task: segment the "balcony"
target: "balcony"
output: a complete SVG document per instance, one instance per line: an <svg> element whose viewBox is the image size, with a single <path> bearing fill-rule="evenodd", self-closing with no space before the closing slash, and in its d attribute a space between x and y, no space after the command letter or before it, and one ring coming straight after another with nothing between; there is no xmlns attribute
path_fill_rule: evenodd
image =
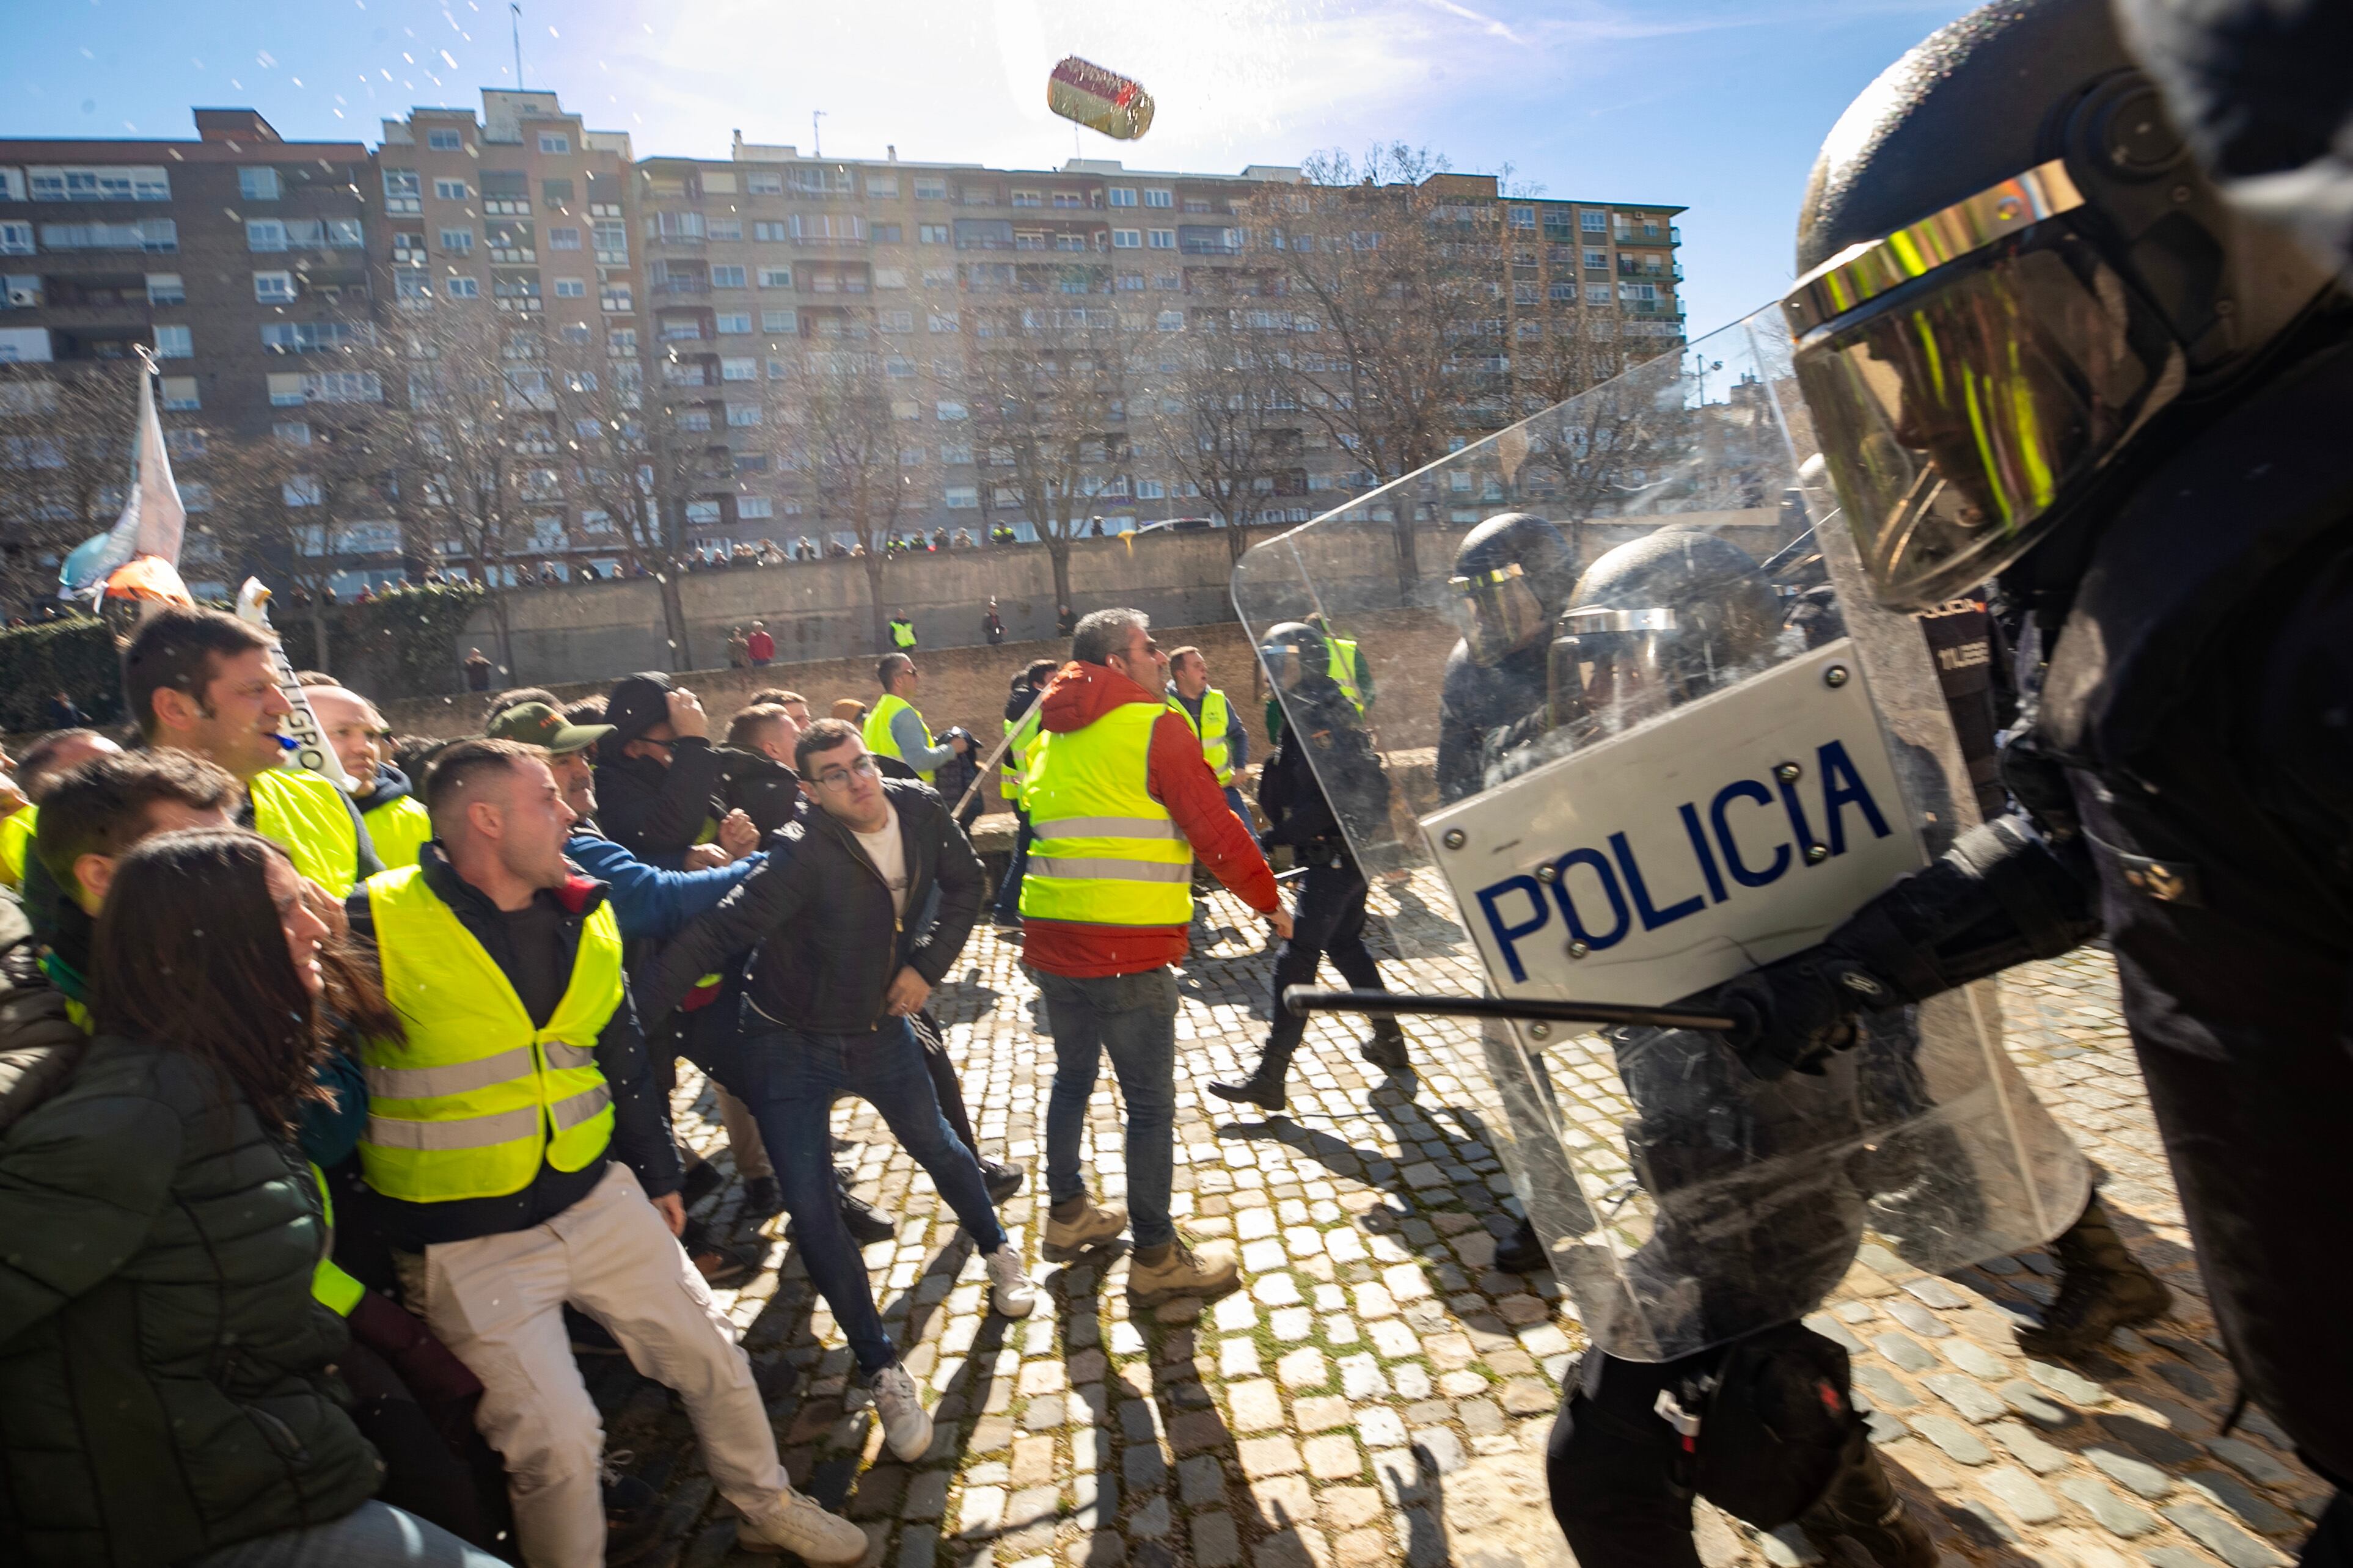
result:
<svg viewBox="0 0 2353 1568"><path fill-rule="evenodd" d="M706 279L696 278L670 277L651 284L650 291L658 295L672 297L705 297L712 291Z"/></svg>

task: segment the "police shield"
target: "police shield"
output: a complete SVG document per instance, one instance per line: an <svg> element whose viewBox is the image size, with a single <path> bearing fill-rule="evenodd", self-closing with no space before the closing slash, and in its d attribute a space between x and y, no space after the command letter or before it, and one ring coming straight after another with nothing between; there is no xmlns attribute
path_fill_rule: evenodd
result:
<svg viewBox="0 0 2353 1568"><path fill-rule="evenodd" d="M1978 803L1920 622L1877 607L1831 510L1778 314L1769 310L1591 388L1249 551L1233 577L1236 605L1253 638L1302 621L1363 664L1362 711L1396 787L1381 801L1307 751L1373 889L1372 909L1397 989L1656 1005L1698 997L1732 976L1810 945L1978 820ZM1676 1030L1408 1019L1424 1071L1419 1090L1492 1145L1596 1344L1631 1360L1674 1358L1805 1313L1857 1268L1894 1282L2042 1243L2073 1222L2089 1191L2084 1162L2030 1092L2004 1050L1996 988L1986 984L1866 1017L1861 1043L1812 1073L1760 1080L1713 1035ZM1285 717L1308 712L1315 673L1271 657Z"/></svg>

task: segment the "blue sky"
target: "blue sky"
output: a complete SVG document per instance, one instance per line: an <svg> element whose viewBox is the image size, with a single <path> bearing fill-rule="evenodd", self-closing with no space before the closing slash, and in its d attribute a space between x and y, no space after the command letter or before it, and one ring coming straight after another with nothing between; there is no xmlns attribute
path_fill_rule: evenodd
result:
<svg viewBox="0 0 2353 1568"><path fill-rule="evenodd" d="M1681 203L1694 335L1774 299L1789 276L1791 221L1816 147L1841 110L1888 62L1965 7L1950 0L868 0L858 5L766 0L527 0L521 26L525 87L554 89L596 126L629 131L638 152L725 157L732 131L809 150L815 110L828 152L1039 167L1071 155L1074 130L1043 110L1043 78L1054 58L1073 52L1143 79L1159 106L1150 136L1129 145L1079 132L1079 150L1143 168L1226 170L1398 139L1442 152L1458 170L1501 171L1555 197ZM7 61L0 65L0 135L189 135L191 103L258 107L287 137L376 139L378 120L419 103L474 103L479 87L513 84L505 0L16 0Z"/></svg>

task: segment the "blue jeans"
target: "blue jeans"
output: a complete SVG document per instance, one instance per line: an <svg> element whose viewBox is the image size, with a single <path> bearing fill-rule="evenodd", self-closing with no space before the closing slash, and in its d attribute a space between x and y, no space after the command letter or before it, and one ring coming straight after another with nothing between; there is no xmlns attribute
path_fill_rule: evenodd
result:
<svg viewBox="0 0 2353 1568"><path fill-rule="evenodd" d="M856 1095L872 1105L908 1153L929 1174L984 1256L1008 1241L988 1196L976 1159L953 1131L942 1112L921 1046L903 1019L892 1018L872 1035L828 1035L782 1028L748 1006L739 1076L778 1180L805 1267L846 1334L862 1373L871 1377L898 1359L875 1304L864 1260L841 1219L832 1165L829 1110L842 1095Z"/></svg>
<svg viewBox="0 0 2353 1568"><path fill-rule="evenodd" d="M438 1527L384 1503L370 1500L339 1521L255 1538L185 1560L179 1568L308 1568L331 1562L340 1568L506 1568L501 1560L473 1547Z"/></svg>
<svg viewBox="0 0 2353 1568"><path fill-rule="evenodd" d="M1124 1100L1127 1199L1134 1241L1138 1248L1166 1245L1176 1238L1169 1206L1172 1188L1175 1033L1178 994L1174 971L1166 966L1132 974L1080 978L1031 971L1047 1003L1057 1062L1047 1113L1047 1174L1050 1201L1058 1204L1085 1195L1079 1147L1103 1055L1107 1051Z"/></svg>
<svg viewBox="0 0 2353 1568"><path fill-rule="evenodd" d="M997 922L1006 923L1019 920L1019 895L1034 837L1029 814L1017 806L1016 810L1018 825L1016 847L1011 856L1007 872L995 899L992 913Z"/></svg>
<svg viewBox="0 0 2353 1568"><path fill-rule="evenodd" d="M1255 837L1256 829L1239 786L1229 784L1223 787L1223 794L1231 810Z"/></svg>

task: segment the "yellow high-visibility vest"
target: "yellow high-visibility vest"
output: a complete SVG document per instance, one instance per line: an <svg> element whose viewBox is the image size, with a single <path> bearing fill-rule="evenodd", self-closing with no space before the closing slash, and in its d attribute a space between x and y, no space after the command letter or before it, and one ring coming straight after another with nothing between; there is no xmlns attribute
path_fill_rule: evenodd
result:
<svg viewBox="0 0 2353 1568"><path fill-rule="evenodd" d="M1021 721L1006 720L1004 725L1009 742L1000 763L1000 793L1004 799L1018 801L1026 778L1026 752L1032 744L1038 732L1039 710L1033 704Z"/></svg>
<svg viewBox="0 0 2353 1568"><path fill-rule="evenodd" d="M894 694L885 694L878 701L865 719L862 738L868 751L876 754L892 757L913 765L913 761L904 756L892 733L892 721L899 710L915 711L910 703ZM919 710L916 714L926 748L937 745ZM918 774L925 784L934 784L935 780L934 770L917 769Z"/></svg>
<svg viewBox="0 0 2353 1568"><path fill-rule="evenodd" d="M412 867L379 874L366 882L385 992L407 1027L406 1042L365 1041L362 1058L370 1093L370 1113L359 1152L368 1185L396 1200L431 1202L512 1194L533 1182L543 1160L559 1171L581 1171L607 1150L614 1121L611 1090L594 1057L595 1042L623 998L622 941L610 904L601 905L584 924L572 974L549 1023L537 1028L499 965Z"/></svg>
<svg viewBox="0 0 2353 1568"><path fill-rule="evenodd" d="M1352 640L1331 637L1326 639L1329 651L1328 674L1362 716L1366 704L1356 680L1357 644Z"/></svg>
<svg viewBox="0 0 2353 1568"><path fill-rule="evenodd" d="M434 836L429 812L415 795L405 795L388 804L363 811L363 816L375 848L387 870L417 865L423 845Z"/></svg>
<svg viewBox="0 0 2353 1568"><path fill-rule="evenodd" d="M311 1290L312 1298L340 1316L348 1317L364 1295L364 1285L334 1264L332 1256L334 1222L332 1202L322 1170L313 1163L310 1166L321 1199L324 1229L320 1258L315 1262Z"/></svg>
<svg viewBox="0 0 2353 1568"><path fill-rule="evenodd" d="M26 861L37 832L37 807L27 805L0 821L0 881L11 888L21 888Z"/></svg>
<svg viewBox="0 0 2353 1568"><path fill-rule="evenodd" d="M256 775L247 785L253 810L255 830L286 848L295 868L339 899L346 897L357 880L358 831L346 798L336 785L318 773L293 767L279 767Z"/></svg>
<svg viewBox="0 0 2353 1568"><path fill-rule="evenodd" d="M1203 697L1201 719L1197 722L1182 701L1172 696L1167 705L1181 715L1201 741L1204 758L1215 774L1220 788L1230 785L1235 775L1230 760L1229 731L1232 724L1228 699L1219 689L1208 688Z"/></svg>
<svg viewBox="0 0 2353 1568"><path fill-rule="evenodd" d="M911 622L894 619L888 624L894 647L902 651L917 647L917 637Z"/></svg>
<svg viewBox="0 0 2353 1568"><path fill-rule="evenodd" d="M1031 746L1023 804L1031 816L1033 842L1018 904L1023 917L1106 925L1184 926L1192 921L1191 847L1168 810L1147 792L1152 728L1167 710L1163 702L1124 703L1079 731L1041 732Z"/></svg>

